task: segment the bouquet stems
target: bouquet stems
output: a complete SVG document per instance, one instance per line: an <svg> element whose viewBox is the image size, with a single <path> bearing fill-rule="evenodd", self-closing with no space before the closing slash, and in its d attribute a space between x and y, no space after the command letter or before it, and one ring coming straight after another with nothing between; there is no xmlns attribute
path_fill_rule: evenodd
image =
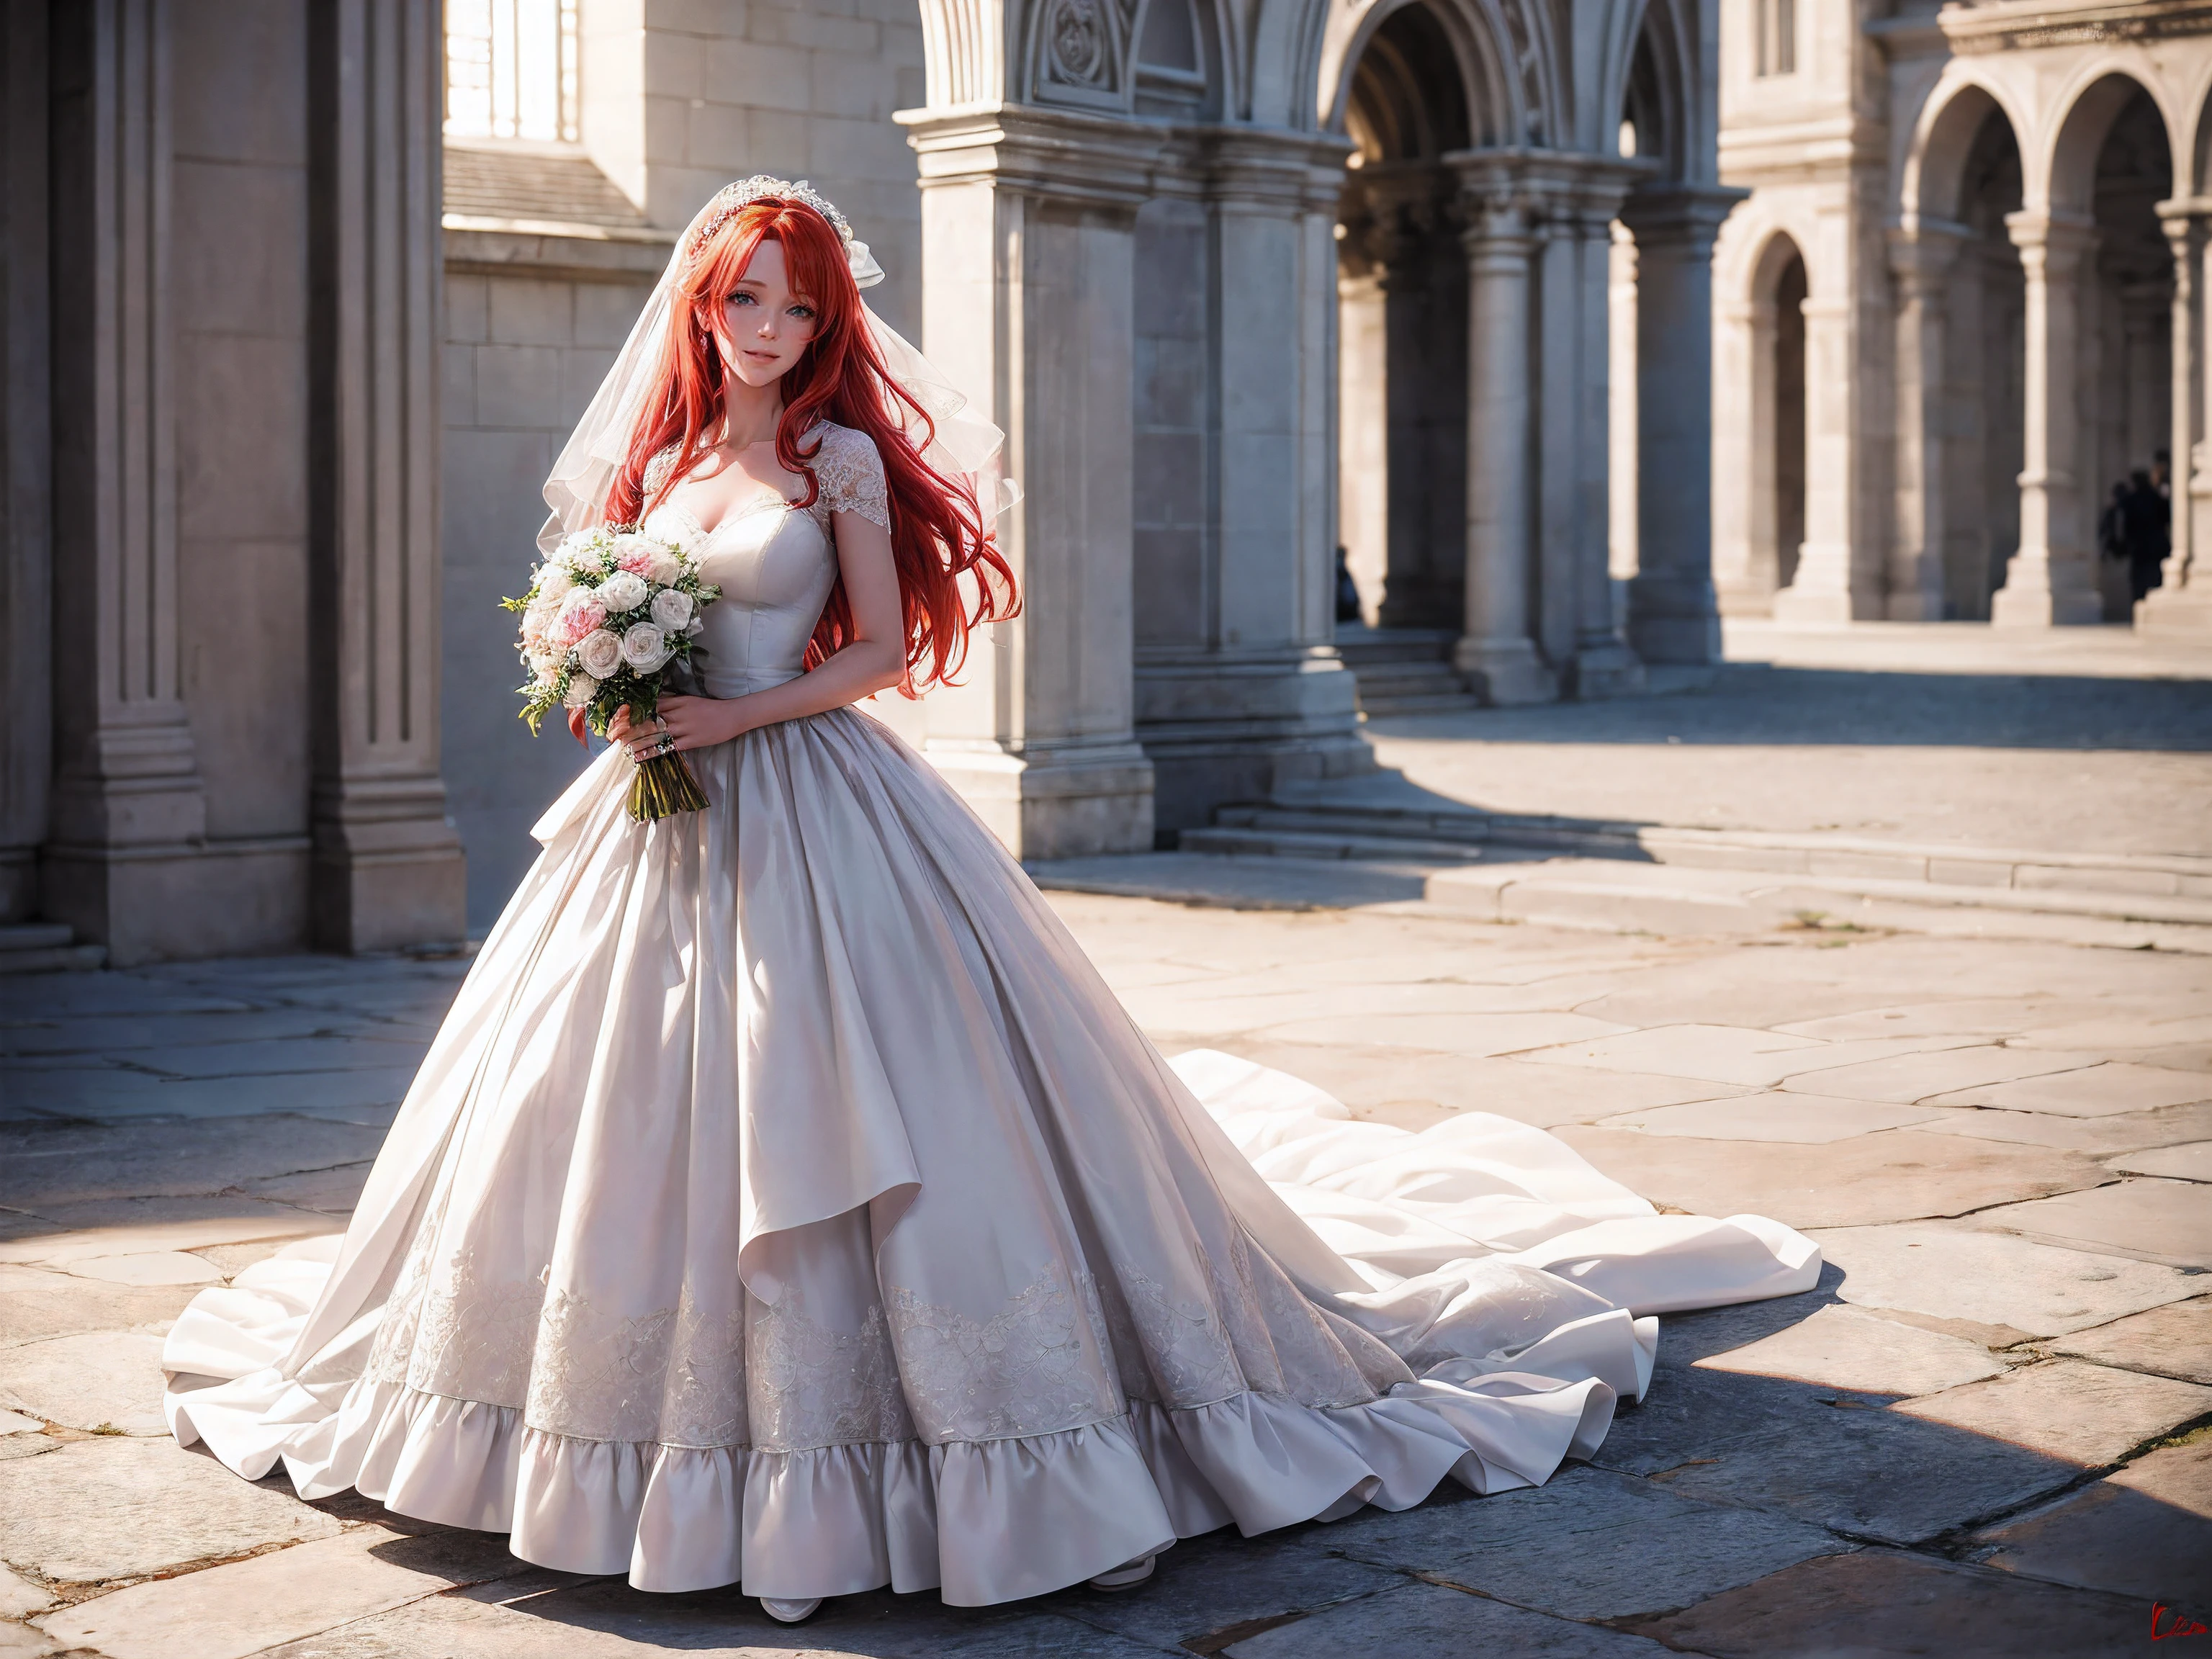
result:
<svg viewBox="0 0 2212 1659"><path fill-rule="evenodd" d="M629 815L637 822L653 822L680 812L701 810L709 802L680 752L653 755L636 764L628 800Z"/></svg>

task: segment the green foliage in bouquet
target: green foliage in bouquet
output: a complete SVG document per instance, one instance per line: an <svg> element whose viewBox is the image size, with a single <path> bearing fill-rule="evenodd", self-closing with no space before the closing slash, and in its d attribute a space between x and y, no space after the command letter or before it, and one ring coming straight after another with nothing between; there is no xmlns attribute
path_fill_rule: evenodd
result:
<svg viewBox="0 0 2212 1659"><path fill-rule="evenodd" d="M562 708L571 732L581 741L586 728L605 737L617 711L627 705L635 724L650 722L675 671L690 661L704 608L720 595L678 547L627 526L607 526L574 532L536 569L523 597L501 600L504 608L521 613L520 653L531 677L519 690L526 702L520 714L536 734L547 712ZM706 806L708 800L680 754L652 755L637 765L628 803L634 819L648 821Z"/></svg>

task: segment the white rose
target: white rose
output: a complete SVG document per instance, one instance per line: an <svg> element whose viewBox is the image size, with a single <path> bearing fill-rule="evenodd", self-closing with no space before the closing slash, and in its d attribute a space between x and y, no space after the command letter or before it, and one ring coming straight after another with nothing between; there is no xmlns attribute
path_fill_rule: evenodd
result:
<svg viewBox="0 0 2212 1659"><path fill-rule="evenodd" d="M574 579L568 569L557 564L548 564L540 572L538 587L538 599L547 601L556 601L575 586Z"/></svg>
<svg viewBox="0 0 2212 1659"><path fill-rule="evenodd" d="M694 604L689 595L678 589L671 587L654 594L649 611L653 622L665 630L674 631L682 629L690 620Z"/></svg>
<svg viewBox="0 0 2212 1659"><path fill-rule="evenodd" d="M584 531L572 533L561 543L556 556L560 564L572 571L582 571L597 568L600 556L595 544L598 538L598 532Z"/></svg>
<svg viewBox="0 0 2212 1659"><path fill-rule="evenodd" d="M618 570L600 583L597 590L599 597L611 616L629 611L645 603L650 590L642 579L629 572Z"/></svg>
<svg viewBox="0 0 2212 1659"><path fill-rule="evenodd" d="M642 673L653 672L660 668L673 653L664 630L650 623L642 622L631 625L621 640L621 657L635 670Z"/></svg>
<svg viewBox="0 0 2212 1659"><path fill-rule="evenodd" d="M562 700L565 708L577 708L587 706L599 690L599 681L586 672L573 672Z"/></svg>
<svg viewBox="0 0 2212 1659"><path fill-rule="evenodd" d="M610 629L598 629L585 635L575 649L583 671L599 679L605 679L618 670L626 655L623 640Z"/></svg>
<svg viewBox="0 0 2212 1659"><path fill-rule="evenodd" d="M663 548L653 554L646 573L648 580L656 585L664 587L673 585L681 579L684 569L684 561L677 552Z"/></svg>

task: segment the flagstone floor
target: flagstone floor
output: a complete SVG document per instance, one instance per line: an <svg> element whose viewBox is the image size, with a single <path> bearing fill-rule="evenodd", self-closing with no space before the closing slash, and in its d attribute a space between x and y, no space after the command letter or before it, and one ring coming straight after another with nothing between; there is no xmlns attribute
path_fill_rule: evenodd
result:
<svg viewBox="0 0 2212 1659"><path fill-rule="evenodd" d="M359 1498L304 1504L280 1477L250 1485L166 1438L158 1411L160 1335L186 1299L295 1237L337 1230L465 963L299 957L0 980L0 1656L73 1652L125 1659L630 1659L638 1654L1428 1659L1468 1655L2113 1654L2212 1609L2212 959L2152 951L1813 933L1717 941L1577 933L1375 912L1244 913L1064 894L1053 899L1164 1049L1218 1046L1298 1073L1371 1117L1413 1127L1477 1109L1540 1125L1661 1204L1710 1213L1759 1211L1813 1232L1831 1264L1814 1293L1666 1321L1650 1397L1621 1413L1600 1453L1541 1488L1476 1499L1452 1490L1410 1511L1179 1545L1147 1589L1112 1597L1080 1590L981 1613L884 1593L835 1601L806 1626L778 1627L735 1591L669 1597L526 1566L499 1539L410 1522Z"/></svg>

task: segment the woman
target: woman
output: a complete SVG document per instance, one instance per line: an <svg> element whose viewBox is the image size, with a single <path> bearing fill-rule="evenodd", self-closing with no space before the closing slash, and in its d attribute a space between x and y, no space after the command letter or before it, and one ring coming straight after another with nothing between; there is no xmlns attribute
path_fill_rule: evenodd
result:
<svg viewBox="0 0 2212 1659"><path fill-rule="evenodd" d="M932 769L854 703L956 672L971 629L1015 604L973 483L996 440L858 297L874 268L833 208L805 186L757 179L726 189L696 220L550 483L548 534L631 518L689 550L723 594L705 613L703 690L632 722L537 827L545 851L491 933L407 1097L343 1241L289 1250L194 1302L168 1340L170 1424L250 1477L281 1459L306 1497L354 1487L409 1516L507 1532L520 1558L672 1592L739 1582L779 1619L880 1585L982 1605L1082 1583L1127 1588L1176 1537L1415 1504L1449 1474L1481 1492L1536 1482L1602 1438L1617 1396L1643 1390L1661 1310L1807 1289L1818 1255L1774 1223L1659 1216L1543 1133L1476 1114L1421 1136L1364 1124L1296 1081L1216 1054L1161 1060L1014 863ZM684 752L712 805L641 825L623 804L634 756Z"/></svg>

